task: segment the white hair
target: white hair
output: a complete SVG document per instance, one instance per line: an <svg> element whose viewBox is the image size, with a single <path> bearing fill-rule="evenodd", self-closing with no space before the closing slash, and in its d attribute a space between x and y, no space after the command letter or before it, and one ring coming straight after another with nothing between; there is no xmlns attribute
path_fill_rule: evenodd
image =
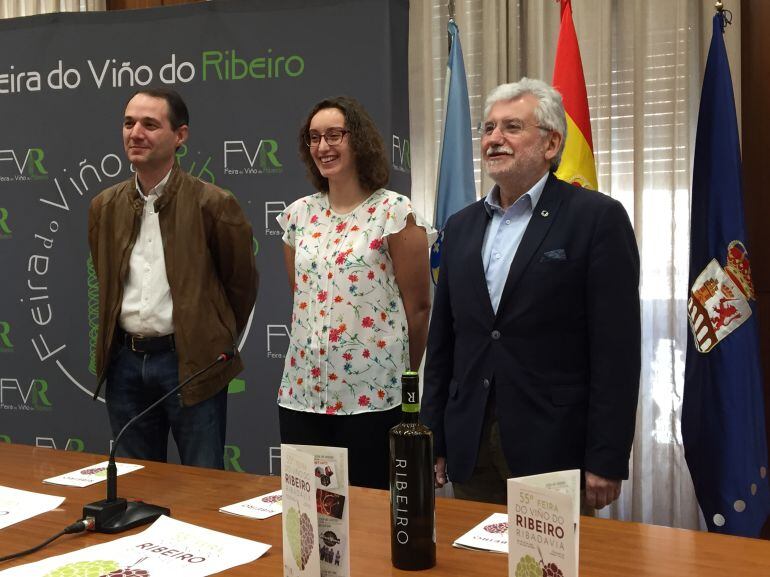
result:
<svg viewBox="0 0 770 577"><path fill-rule="evenodd" d="M552 131L559 133L562 138L560 147L557 153L551 161L551 170L555 171L559 166L567 136L567 123L561 94L552 86L541 80L523 77L518 82L499 85L488 94L485 102L484 115L488 116L491 109L497 102L516 99L526 94L531 94L539 100L534 112L538 125Z"/></svg>

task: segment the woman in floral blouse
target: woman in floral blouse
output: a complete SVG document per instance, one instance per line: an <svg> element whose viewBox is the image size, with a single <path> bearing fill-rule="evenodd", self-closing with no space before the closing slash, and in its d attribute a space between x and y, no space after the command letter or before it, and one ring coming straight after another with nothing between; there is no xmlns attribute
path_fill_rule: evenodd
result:
<svg viewBox="0 0 770 577"><path fill-rule="evenodd" d="M291 340L278 396L281 442L312 444L348 447L349 478L352 485L384 488L388 486L388 430L399 422L401 398L400 377L404 370L418 370L426 344L430 308L429 249L436 232L414 213L408 198L383 188L390 174L384 146L375 124L358 102L346 96L323 100L314 106L299 132L299 150L317 193L295 201L277 218L284 231L285 260L293 297Z"/></svg>

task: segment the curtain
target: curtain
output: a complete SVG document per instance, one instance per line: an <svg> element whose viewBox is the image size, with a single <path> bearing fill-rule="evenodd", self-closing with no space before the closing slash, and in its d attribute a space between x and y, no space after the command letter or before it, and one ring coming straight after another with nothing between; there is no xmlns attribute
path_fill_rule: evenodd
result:
<svg viewBox="0 0 770 577"><path fill-rule="evenodd" d="M0 18L9 18L56 12L80 12L106 10L106 0L0 0Z"/></svg>
<svg viewBox="0 0 770 577"><path fill-rule="evenodd" d="M680 425L687 329L686 304L689 255L689 217L691 168L701 82L710 37L713 0L572 0L575 25L579 41L587 87L600 190L624 204L633 224L641 253L642 369L636 427L629 480L624 483L620 499L598 516L685 528L704 528L683 453ZM454 17L459 27L468 80L472 125L482 121L484 95L494 86L528 76L551 81L560 19L559 2L551 0L456 0ZM446 72L448 2L441 0L410 3L410 99L412 154L412 197L416 208L429 218L433 213ZM740 102L740 2L727 0L726 8L732 10L734 23L725 34L738 106ZM480 171L478 145L474 158L478 196L485 195L493 183Z"/></svg>

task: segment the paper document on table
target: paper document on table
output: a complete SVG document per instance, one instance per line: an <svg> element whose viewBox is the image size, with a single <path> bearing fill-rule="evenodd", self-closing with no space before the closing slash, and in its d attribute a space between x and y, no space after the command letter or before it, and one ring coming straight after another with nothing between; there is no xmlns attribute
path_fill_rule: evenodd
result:
<svg viewBox="0 0 770 577"><path fill-rule="evenodd" d="M269 545L207 529L162 516L143 532L25 565L19 566L0 572L1 577L57 577L91 575L125 574L184 577L205 577L258 559L269 549Z"/></svg>
<svg viewBox="0 0 770 577"><path fill-rule="evenodd" d="M85 487L106 480L108 460L97 464L92 465L54 477L42 480L44 483L78 487ZM117 475L120 476L137 470L144 467L141 465L122 463L116 463L117 467Z"/></svg>
<svg viewBox="0 0 770 577"><path fill-rule="evenodd" d="M282 491L279 490L220 508L219 511L225 513L256 519L265 519L282 512Z"/></svg>
<svg viewBox="0 0 770 577"><path fill-rule="evenodd" d="M477 525L472 529L454 541L453 546L459 548L488 551L500 553L508 553L508 515L503 513L494 513Z"/></svg>
<svg viewBox="0 0 770 577"><path fill-rule="evenodd" d="M0 486L0 529L4 528L19 522L52 510L56 508L64 501L65 497L54 496L42 494Z"/></svg>

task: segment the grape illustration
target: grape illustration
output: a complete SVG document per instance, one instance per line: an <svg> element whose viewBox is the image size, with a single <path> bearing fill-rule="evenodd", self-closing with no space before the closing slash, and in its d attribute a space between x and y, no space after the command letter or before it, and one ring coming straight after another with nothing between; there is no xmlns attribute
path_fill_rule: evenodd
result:
<svg viewBox="0 0 770 577"><path fill-rule="evenodd" d="M540 565L536 559L530 555L526 555L521 558L517 564L515 572L515 577L543 577L543 572Z"/></svg>
<svg viewBox="0 0 770 577"><path fill-rule="evenodd" d="M82 561L65 565L48 573L43 577L100 577L104 574L119 568L119 563L109 560L97 560L95 561Z"/></svg>
<svg viewBox="0 0 770 577"><path fill-rule="evenodd" d="M312 524L306 513L301 513L292 507L286 513L286 531L292 553L296 562L300 569L304 569L308 561L314 545L314 540Z"/></svg>
<svg viewBox="0 0 770 577"><path fill-rule="evenodd" d="M493 533L500 534L507 533L508 529L508 522L501 522L503 523L498 523L487 525L482 528L489 533Z"/></svg>
<svg viewBox="0 0 770 577"><path fill-rule="evenodd" d="M129 568L125 569L118 569L107 574L99 576L102 577L150 577L150 573L146 570L142 569L132 569Z"/></svg>
<svg viewBox="0 0 770 577"><path fill-rule="evenodd" d="M99 476L106 477L107 473L106 472L106 467L95 467L91 468L87 468L80 471L81 475L94 475Z"/></svg>
<svg viewBox="0 0 770 577"><path fill-rule="evenodd" d="M262 501L266 503L276 503L281 501L283 496L279 495L270 495L262 497Z"/></svg>
<svg viewBox="0 0 770 577"><path fill-rule="evenodd" d="M542 573L542 577L563 577L563 573L561 569L554 563L549 563L543 566Z"/></svg>
<svg viewBox="0 0 770 577"><path fill-rule="evenodd" d="M98 320L99 288L92 257L90 254L87 260L87 283L88 289L87 293L88 311L88 322L89 330L88 334L89 350L89 357L88 370L92 375L96 376L96 345L98 330Z"/></svg>

